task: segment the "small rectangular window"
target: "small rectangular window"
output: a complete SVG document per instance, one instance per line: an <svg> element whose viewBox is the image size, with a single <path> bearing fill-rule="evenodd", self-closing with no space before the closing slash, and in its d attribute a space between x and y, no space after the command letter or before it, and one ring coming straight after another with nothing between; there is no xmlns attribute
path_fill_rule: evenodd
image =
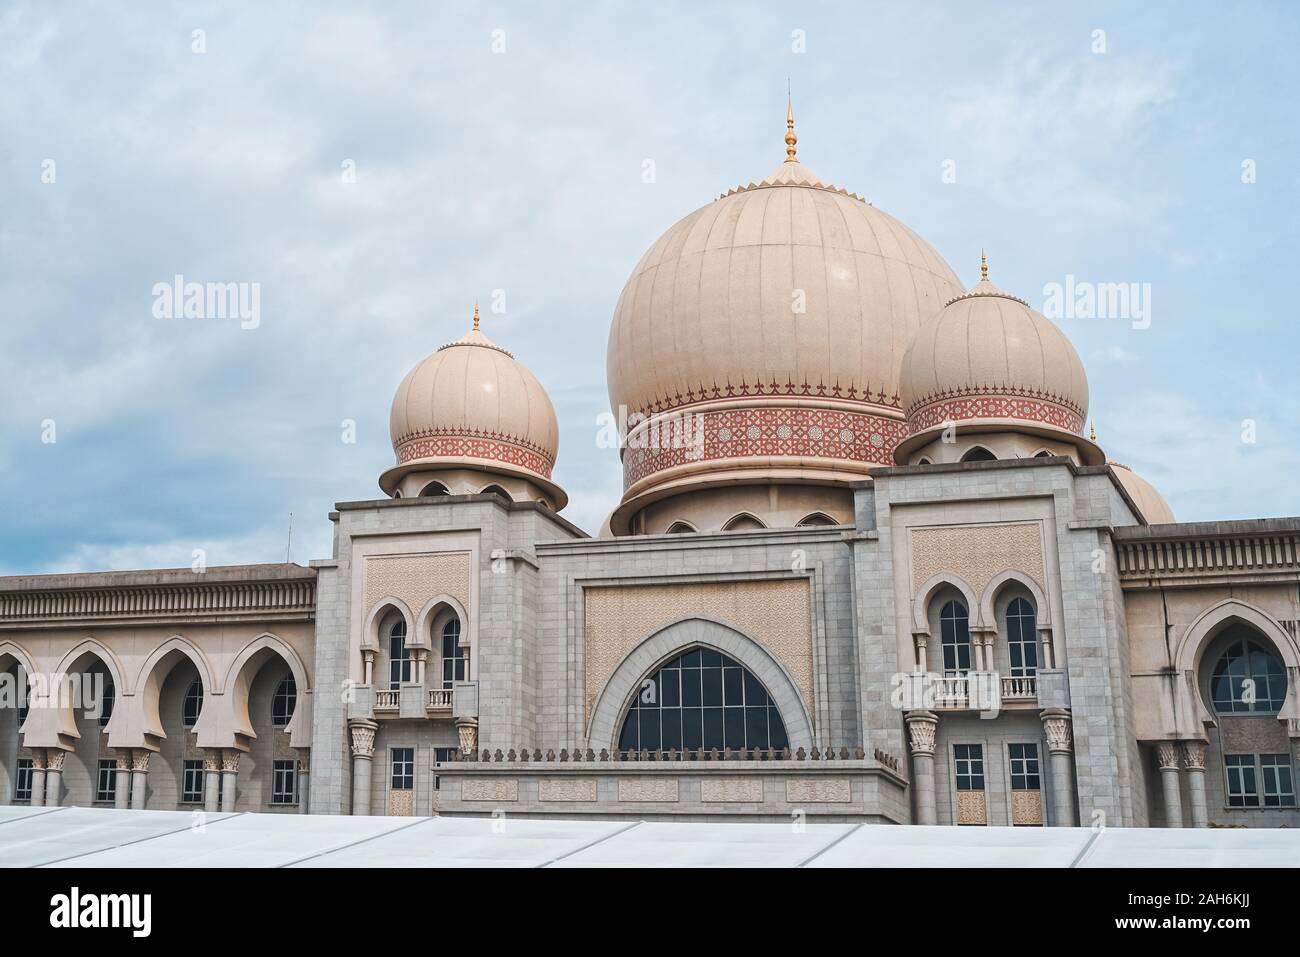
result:
<svg viewBox="0 0 1300 957"><path fill-rule="evenodd" d="M273 780L271 804L283 806L288 805L296 805L298 801L296 786L297 782L297 760L274 760L273 765Z"/></svg>
<svg viewBox="0 0 1300 957"><path fill-rule="evenodd" d="M30 801L32 797L34 761L30 758L18 759L16 771L14 801Z"/></svg>
<svg viewBox="0 0 1300 957"><path fill-rule="evenodd" d="M183 766L181 803L190 804L198 804L204 802L204 768L202 759L184 760Z"/></svg>
<svg viewBox="0 0 1300 957"><path fill-rule="evenodd" d="M1038 750L1037 744L1010 744L1009 748L1011 771L1011 782L1012 790L1021 790L1036 791L1041 789Z"/></svg>
<svg viewBox="0 0 1300 957"><path fill-rule="evenodd" d="M409 790L414 788L414 748L392 748L391 753L391 787L395 790Z"/></svg>
<svg viewBox="0 0 1300 957"><path fill-rule="evenodd" d="M1261 776L1263 787L1263 805L1267 807L1296 807L1296 797L1292 762L1289 754L1265 754L1259 756Z"/></svg>
<svg viewBox="0 0 1300 957"><path fill-rule="evenodd" d="M1234 754L1224 756L1225 771L1227 779L1228 807L1260 807L1260 798L1257 786L1256 759L1254 755L1244 754Z"/></svg>
<svg viewBox="0 0 1300 957"><path fill-rule="evenodd" d="M956 781L958 790L984 790L984 774L982 745L960 744L954 746L954 755L956 774Z"/></svg>
<svg viewBox="0 0 1300 957"><path fill-rule="evenodd" d="M97 771L95 801L99 803L113 803L116 796L116 788L117 768L115 759L99 759L97 767Z"/></svg>

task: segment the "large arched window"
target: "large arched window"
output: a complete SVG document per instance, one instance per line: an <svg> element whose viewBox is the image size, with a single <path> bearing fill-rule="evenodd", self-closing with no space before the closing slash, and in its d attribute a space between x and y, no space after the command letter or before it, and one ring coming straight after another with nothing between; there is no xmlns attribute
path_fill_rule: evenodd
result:
<svg viewBox="0 0 1300 957"><path fill-rule="evenodd" d="M940 626L944 673L948 676L964 675L970 670L971 656L971 649L967 608L961 601L951 600L943 605L940 614Z"/></svg>
<svg viewBox="0 0 1300 957"><path fill-rule="evenodd" d="M1212 702L1216 712L1220 714L1276 714L1281 708L1286 695L1287 685L1285 669L1279 657L1262 643L1248 639L1241 639L1230 643L1219 659L1213 671L1210 686Z"/></svg>
<svg viewBox="0 0 1300 957"><path fill-rule="evenodd" d="M995 461L996 457L992 452L985 448L977 445L965 453L959 461L964 462Z"/></svg>
<svg viewBox="0 0 1300 957"><path fill-rule="evenodd" d="M620 750L648 750L695 749L786 748L789 742L782 717L762 683L740 663L714 649L696 647L672 659L642 683L624 721L619 741Z"/></svg>
<svg viewBox="0 0 1300 957"><path fill-rule="evenodd" d="M722 531L733 531L754 530L763 529L767 527L757 518L751 514L746 512L742 512L731 518L723 525Z"/></svg>
<svg viewBox="0 0 1300 957"><path fill-rule="evenodd" d="M184 727L191 730L196 724L202 710L204 697L202 682L195 678L188 687L183 700L182 717Z"/></svg>
<svg viewBox="0 0 1300 957"><path fill-rule="evenodd" d="M1010 660L1010 676L1015 677L1029 677L1036 674L1037 659L1036 616L1032 603L1021 597L1016 597L1008 604L1006 613L1007 637Z"/></svg>
<svg viewBox="0 0 1300 957"><path fill-rule="evenodd" d="M406 644L407 632L405 619L400 614L393 614L388 623L386 633L389 655L389 685L392 690L398 689L402 682L411 682L413 660Z"/></svg>
<svg viewBox="0 0 1300 957"><path fill-rule="evenodd" d="M446 496L450 494L448 488L439 482L434 481L427 484L419 493L419 497L425 497Z"/></svg>
<svg viewBox="0 0 1300 957"><path fill-rule="evenodd" d="M459 619L454 616L447 621L442 630L442 688L447 689L453 688L456 681L465 681L465 650L460 644L461 627Z"/></svg>
<svg viewBox="0 0 1300 957"><path fill-rule="evenodd" d="M296 684L293 677L290 675L283 678L277 686L272 699L272 726L279 728L284 728L288 726L296 706Z"/></svg>
<svg viewBox="0 0 1300 957"><path fill-rule="evenodd" d="M839 524L836 520L822 512L814 512L799 520L797 527L812 527L833 526Z"/></svg>

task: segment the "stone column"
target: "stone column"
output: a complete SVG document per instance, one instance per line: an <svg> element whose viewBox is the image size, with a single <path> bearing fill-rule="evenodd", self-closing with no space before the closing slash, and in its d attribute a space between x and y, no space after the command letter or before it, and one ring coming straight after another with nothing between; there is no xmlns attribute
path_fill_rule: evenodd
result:
<svg viewBox="0 0 1300 957"><path fill-rule="evenodd" d="M363 685L371 686L373 681L373 672L376 652L372 649L363 649L362 653L363 659Z"/></svg>
<svg viewBox="0 0 1300 957"><path fill-rule="evenodd" d="M375 747L375 737L378 725L372 721L361 719L350 722L351 743L353 759L352 778L352 815L370 815L370 809L372 763Z"/></svg>
<svg viewBox="0 0 1300 957"><path fill-rule="evenodd" d="M45 802L46 752L43 748L32 749L33 772L32 770L30 806L42 806Z"/></svg>
<svg viewBox="0 0 1300 957"><path fill-rule="evenodd" d="M1039 626L1040 657L1039 669L1048 670L1055 668L1055 657L1050 626Z"/></svg>
<svg viewBox="0 0 1300 957"><path fill-rule="evenodd" d="M1180 790L1179 748L1176 742L1160 742L1157 747L1159 764L1163 787L1163 798L1166 827L1175 828L1183 827Z"/></svg>
<svg viewBox="0 0 1300 957"><path fill-rule="evenodd" d="M469 755L477 749L478 741L478 719L467 717L456 719L456 725L458 733L460 750L465 755Z"/></svg>
<svg viewBox="0 0 1300 957"><path fill-rule="evenodd" d="M45 806L58 807L61 799L62 773L65 757L67 752L59 748L48 748L47 753L47 763L45 781Z"/></svg>
<svg viewBox="0 0 1300 957"><path fill-rule="evenodd" d="M1205 743L1197 739L1182 742L1183 761L1188 785L1192 824L1194 828L1208 828L1208 817L1205 784Z"/></svg>
<svg viewBox="0 0 1300 957"><path fill-rule="evenodd" d="M913 635L916 652L916 664L918 673L928 673L928 655L927 648L929 635L926 632L916 631Z"/></svg>
<svg viewBox="0 0 1300 957"><path fill-rule="evenodd" d="M1052 805L1055 826L1068 827L1076 826L1075 791L1072 746L1072 717L1067 709L1045 709L1041 715L1051 763Z"/></svg>
<svg viewBox="0 0 1300 957"><path fill-rule="evenodd" d="M934 768L934 759L938 719L932 711L919 710L906 713L905 718L911 744L917 823L923 825L937 825L937 807Z"/></svg>
<svg viewBox="0 0 1300 957"><path fill-rule="evenodd" d="M309 798L310 748L297 749L299 755L297 773L298 803L298 813L303 814L309 813Z"/></svg>
<svg viewBox="0 0 1300 957"><path fill-rule="evenodd" d="M114 806L119 809L128 809L130 802L131 778L131 751L127 749L116 749L116 756Z"/></svg>
<svg viewBox="0 0 1300 957"><path fill-rule="evenodd" d="M221 749L205 749L203 758L204 764L204 810L208 813L217 813L220 809L221 773Z"/></svg>
<svg viewBox="0 0 1300 957"><path fill-rule="evenodd" d="M132 754L131 781L131 796L130 803L131 809L140 810L145 808L148 769L152 752L145 749L133 749Z"/></svg>
<svg viewBox="0 0 1300 957"><path fill-rule="evenodd" d="M224 749L222 753L221 766L221 784L220 807L223 812L234 813L237 797L237 782L241 752L234 749Z"/></svg>

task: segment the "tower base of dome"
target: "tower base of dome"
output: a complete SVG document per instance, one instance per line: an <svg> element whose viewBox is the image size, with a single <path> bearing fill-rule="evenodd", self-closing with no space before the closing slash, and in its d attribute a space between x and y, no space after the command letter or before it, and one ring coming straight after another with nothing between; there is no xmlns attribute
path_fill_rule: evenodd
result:
<svg viewBox="0 0 1300 957"><path fill-rule="evenodd" d="M610 518L610 531L616 535L625 535L736 531L764 528L785 528L807 525L853 524L854 520L854 498L849 482L861 482L864 476L854 475L841 482L820 482L808 480L762 478L758 476L738 474L731 479L675 488L653 490L625 501Z"/></svg>

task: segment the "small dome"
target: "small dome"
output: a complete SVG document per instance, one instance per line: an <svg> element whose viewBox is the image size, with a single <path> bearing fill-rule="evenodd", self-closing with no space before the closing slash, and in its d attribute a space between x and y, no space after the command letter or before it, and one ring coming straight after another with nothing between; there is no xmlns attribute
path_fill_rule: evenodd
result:
<svg viewBox="0 0 1300 957"><path fill-rule="evenodd" d="M1148 482L1136 473L1127 465L1108 459L1107 463L1129 497L1136 505L1147 524L1171 524L1176 522L1173 512L1161 494Z"/></svg>
<svg viewBox="0 0 1300 957"><path fill-rule="evenodd" d="M479 315L476 307L471 331L422 360L402 380L393 399L390 416L390 434L398 466L385 472L380 484L389 495L403 474L431 468L469 468L503 472L531 480L558 495L560 508L565 496L549 481L558 450L558 427L554 409L544 388L531 372L479 330Z"/></svg>
<svg viewBox="0 0 1300 957"><path fill-rule="evenodd" d="M909 437L898 449L898 461L952 422L969 431L1018 431L1054 437L1067 437L1078 446L1087 464L1102 464L1102 453L1081 437L1088 406L1088 387L1083 365L1068 338L1052 323L1023 300L1002 291L987 279L987 264L982 262L981 281L966 294L949 301L942 310L922 324L903 357L900 379L900 397L908 422Z"/></svg>

